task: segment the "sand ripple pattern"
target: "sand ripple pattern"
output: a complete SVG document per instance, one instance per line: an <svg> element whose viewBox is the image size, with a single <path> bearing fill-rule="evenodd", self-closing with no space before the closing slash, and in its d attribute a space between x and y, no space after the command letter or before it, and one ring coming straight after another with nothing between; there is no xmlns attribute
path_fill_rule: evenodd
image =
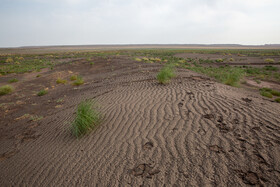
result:
<svg viewBox="0 0 280 187"><path fill-rule="evenodd" d="M253 185L276 186L280 184L280 109L279 104L269 102L252 93L220 84L202 76L185 70L179 70L178 76L168 85L159 85L154 78L159 65L144 65L138 70L125 64L116 70L116 75L104 80L95 79L92 83L80 87L76 95L71 98L67 107L56 112L51 112L49 116L45 118L39 130L42 134L37 140L25 143L17 154L10 158L0 162L1 169L0 186L144 186L245 186L249 184ZM75 107L82 99L94 98L100 105L105 120L95 131L80 139L75 139L70 133L68 127L74 116Z"/></svg>

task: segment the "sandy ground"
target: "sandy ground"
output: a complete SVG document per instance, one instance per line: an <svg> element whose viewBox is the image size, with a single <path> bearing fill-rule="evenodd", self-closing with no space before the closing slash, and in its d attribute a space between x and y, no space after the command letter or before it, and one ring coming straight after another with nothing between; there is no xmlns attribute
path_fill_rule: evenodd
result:
<svg viewBox="0 0 280 187"><path fill-rule="evenodd" d="M20 81L14 84L17 91L13 94L0 97L0 103L10 103L1 107L0 114L0 186L185 186L244 186L248 185L267 186L279 186L280 179L280 105L265 98L256 93L240 88L235 88L218 83L211 79L184 69L177 69L177 76L169 85L161 85L155 80L155 76L161 66L160 64L147 64L131 60L127 57L119 57L108 59L94 59L95 65L91 66L82 62L71 65L61 65L53 71L44 70L41 77L36 78L36 74L24 74L19 76ZM94 99L99 103L99 107L103 114L103 121L98 128L81 139L77 139L70 133L69 128L71 122L74 118L77 104L85 99ZM55 81L58 76L69 79L70 74L78 73L84 77L86 84L76 88L70 84L64 85L56 85ZM49 93L41 97L36 96L37 91L45 87L49 87ZM43 116L42 120L30 120L25 114ZM13 75L9 75L0 79L7 80Z"/></svg>

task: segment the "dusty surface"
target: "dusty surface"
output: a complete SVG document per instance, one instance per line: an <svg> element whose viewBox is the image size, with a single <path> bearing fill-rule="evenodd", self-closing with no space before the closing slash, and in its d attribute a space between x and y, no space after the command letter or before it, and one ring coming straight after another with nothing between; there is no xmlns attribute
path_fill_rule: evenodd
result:
<svg viewBox="0 0 280 187"><path fill-rule="evenodd" d="M0 186L154 186L233 186L260 185L267 186L276 186L280 184L280 105L265 98L256 93L223 85L201 75L182 69L177 69L177 77L168 85L159 85L155 79L156 74L161 66L160 64L147 64L131 60L127 57L119 57L108 59L95 58L93 66L81 61L71 65L63 65L56 67L54 71L46 70L39 73L17 75L20 81L14 84L16 90L13 94L0 97ZM77 139L70 133L69 128L71 122L74 118L77 105L81 100L94 98L98 103L103 115L103 121L97 129L81 139ZM79 74L83 76L86 84L76 87L72 86L70 81L65 85L56 85L55 80L59 77L69 80L70 74ZM43 97L36 96L37 91L48 86L49 93ZM0 80L8 80L15 75L2 76ZM29 116L43 117L37 120ZM43 75L36 78L37 74Z"/></svg>
<svg viewBox="0 0 280 187"><path fill-rule="evenodd" d="M223 59L223 62L216 62L217 65L229 65L238 66L243 65L257 67L262 67L266 65L272 65L278 67L279 67L280 57L278 56L268 56L270 57L265 56L255 57L249 56L245 56L234 54L206 54L192 53L194 54L186 53L180 53L174 56L178 57L187 58L198 59L202 59L206 60L207 59L215 61L215 60L219 59ZM269 62L271 63L264 61L269 58L274 60L274 62Z"/></svg>

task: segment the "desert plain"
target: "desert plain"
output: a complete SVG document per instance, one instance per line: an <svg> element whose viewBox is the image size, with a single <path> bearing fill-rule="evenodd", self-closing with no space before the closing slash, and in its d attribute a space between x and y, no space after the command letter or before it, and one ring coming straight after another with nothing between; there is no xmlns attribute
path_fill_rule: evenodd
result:
<svg viewBox="0 0 280 187"><path fill-rule="evenodd" d="M280 186L280 103L278 94L280 90L280 49L260 48L235 48L208 47L190 48L167 46L162 48L152 46L128 48L106 47L102 46L94 48L64 47L0 49L0 86L11 85L13 89L12 93L0 95L0 186L246 186L250 185L261 186ZM75 117L78 104L89 99L95 101L102 116L101 122L90 132L78 138L71 133L70 127ZM176 76L165 84L160 84L156 77L161 68L169 63L173 65ZM71 76L80 76L83 80L82 84L75 86ZM38 96L39 90L46 90L46 95Z"/></svg>

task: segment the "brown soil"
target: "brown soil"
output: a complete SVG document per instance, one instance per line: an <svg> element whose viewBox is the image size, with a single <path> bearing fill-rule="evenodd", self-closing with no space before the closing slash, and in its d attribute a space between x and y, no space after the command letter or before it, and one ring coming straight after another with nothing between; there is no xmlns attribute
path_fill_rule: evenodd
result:
<svg viewBox="0 0 280 187"><path fill-rule="evenodd" d="M204 54L192 53L194 54L186 53L180 53L174 56L177 56L175 57L189 58L198 59L202 59L206 60L207 59L211 60L224 59L224 61L222 62L217 62L214 64L219 65L234 65L238 66L243 65L259 67L262 67L268 65L272 65L278 67L279 67L280 57L278 56L273 56L265 57L267 56L259 57L241 56L234 54L229 55L217 54ZM268 58L270 58L274 60L276 62L269 63L264 60ZM233 61L229 61L232 57Z"/></svg>
<svg viewBox="0 0 280 187"><path fill-rule="evenodd" d="M16 89L14 93L0 97L0 186L142 186L243 186L247 185L270 186L280 185L280 105L267 99L254 92L240 88L235 88L218 83L208 78L184 69L177 69L177 76L167 85L159 85L155 79L156 74L161 66L160 64L148 64L133 61L128 57L120 56L105 59L99 58L92 59L96 63L92 65L82 60L70 65L61 65L52 70L47 69L37 73L16 75L20 81L14 84ZM84 137L77 139L70 133L69 128L71 122L74 118L77 104L86 99L95 99L98 103L103 115L103 121L98 128ZM84 76L85 84L78 87L73 86L68 78L73 74L78 74ZM49 94L40 97L35 94L43 88L48 88ZM55 81L59 77L69 80L66 85L58 85ZM0 80L8 80L15 75L0 76ZM43 119L34 118L34 116L43 117ZM35 76L41 74L40 78Z"/></svg>

